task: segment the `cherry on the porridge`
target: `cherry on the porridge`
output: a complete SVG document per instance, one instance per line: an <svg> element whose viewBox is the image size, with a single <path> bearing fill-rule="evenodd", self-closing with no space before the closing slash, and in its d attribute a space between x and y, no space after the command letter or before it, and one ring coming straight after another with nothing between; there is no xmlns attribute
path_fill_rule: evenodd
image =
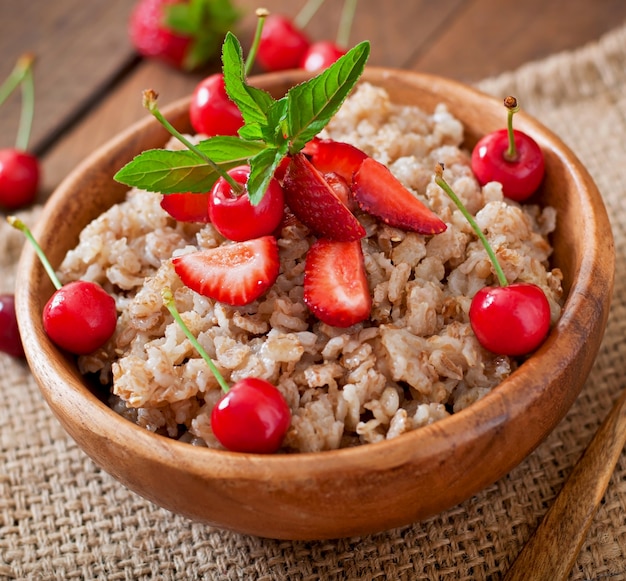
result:
<svg viewBox="0 0 626 581"><path fill-rule="evenodd" d="M27 53L18 60L13 70L0 89L0 105L20 84L22 88L22 106L15 146L0 149L0 206L10 211L31 204L36 198L40 180L40 165L38 157L28 151L28 147L34 112L34 88L32 68L35 56Z"/></svg>
<svg viewBox="0 0 626 581"><path fill-rule="evenodd" d="M226 92L222 73L214 73L203 80L195 87L191 100L189 110L190 121L195 132L208 136L225 135L236 135L244 122L240 111L233 101L229 98Z"/></svg>
<svg viewBox="0 0 626 581"><path fill-rule="evenodd" d="M535 284L523 282L509 284L496 256L486 237L472 216L443 177L443 164L439 164L435 171L435 181L453 201L467 220L482 243L493 265L500 287L487 286L478 291L472 299L469 312L470 324L480 344L486 349L497 354L512 356L520 356L528 354L538 348L545 339L550 329L550 306L544 291Z"/></svg>
<svg viewBox="0 0 626 581"><path fill-rule="evenodd" d="M175 193L164 195L161 200L160 205L170 216L179 221L186 222L206 223L210 222L209 211L209 193L198 193L186 192L184 193Z"/></svg>
<svg viewBox="0 0 626 581"><path fill-rule="evenodd" d="M115 301L101 286L94 282L79 280L62 285L40 246L26 225L16 217L10 216L6 219L12 226L23 232L33 246L56 290L45 305L42 314L42 321L45 332L56 345L76 355L88 354L102 347L113 335L117 322L117 313Z"/></svg>
<svg viewBox="0 0 626 581"><path fill-rule="evenodd" d="M278 451L291 422L291 411L281 392L267 380L255 377L244 378L229 386L217 367L184 322L177 310L172 292L168 287L162 290L164 304L194 347L210 368L224 393L211 412L211 428L216 438L227 450L235 452L269 454Z"/></svg>
<svg viewBox="0 0 626 581"><path fill-rule="evenodd" d="M513 116L519 109L517 101L514 97L509 96L504 100L508 119L507 128L490 133L481 138L473 149L471 159L472 170L481 185L494 181L500 182L505 196L516 201L524 201L534 193L542 182L545 170L544 157L540 147L534 139L525 133L513 128Z"/></svg>
<svg viewBox="0 0 626 581"><path fill-rule="evenodd" d="M234 168L227 172L235 181L243 186L243 192L234 191L232 185L221 177L216 181L209 195L209 217L215 228L225 237L234 241L243 241L261 237L273 233L282 221L284 213L284 197L282 187L275 178L271 179L265 194L257 205L252 204L245 187L250 174L250 167L246 165Z"/></svg>
<svg viewBox="0 0 626 581"><path fill-rule="evenodd" d="M16 316L15 307L15 299L13 294L4 294L0 296L0 351L17 358L23 358L24 352Z"/></svg>

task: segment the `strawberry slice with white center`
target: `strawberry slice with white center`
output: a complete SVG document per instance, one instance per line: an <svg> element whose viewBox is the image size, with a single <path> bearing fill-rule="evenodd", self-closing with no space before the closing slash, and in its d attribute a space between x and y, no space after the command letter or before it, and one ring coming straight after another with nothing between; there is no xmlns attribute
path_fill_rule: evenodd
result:
<svg viewBox="0 0 626 581"><path fill-rule="evenodd" d="M404 186L385 165L371 158L367 158L362 163L354 176L352 187L352 192L356 201L363 211L375 216L391 226L424 234L432 235L440 233L446 230L446 225L440 218L409 191Z"/></svg>
<svg viewBox="0 0 626 581"><path fill-rule="evenodd" d="M221 302L236 306L246 305L259 297L273 285L279 273L279 252L276 240L272 235L203 250L179 256L172 260L176 272L184 284L198 293Z"/></svg>
<svg viewBox="0 0 626 581"><path fill-rule="evenodd" d="M361 239L366 235L365 229L338 196L324 177L312 164L303 153L299 153L293 156L286 173L283 183L285 199L293 214L314 233L318 236L335 240L350 241Z"/></svg>
<svg viewBox="0 0 626 581"><path fill-rule="evenodd" d="M368 155L356 147L348 143L315 137L305 145L303 151L309 158L314 166L322 173L335 173L339 175L349 184L351 184L355 173Z"/></svg>
<svg viewBox="0 0 626 581"><path fill-rule="evenodd" d="M368 319L371 311L372 301L368 285L360 241L336 241L325 239L319 239L310 248L306 257L304 281L304 300L311 311L318 319L329 325L339 327L347 327Z"/></svg>

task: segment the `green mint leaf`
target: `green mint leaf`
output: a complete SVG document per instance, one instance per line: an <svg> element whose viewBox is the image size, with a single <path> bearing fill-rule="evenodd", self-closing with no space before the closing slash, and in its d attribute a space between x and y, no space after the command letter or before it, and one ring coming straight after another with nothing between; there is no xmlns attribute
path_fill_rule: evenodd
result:
<svg viewBox="0 0 626 581"><path fill-rule="evenodd" d="M353 48L324 71L315 77L289 90L287 94L288 101L287 116L288 138L290 142L289 153L294 154L301 150L305 144L323 129L340 107L358 80L362 73L369 56L370 48L369 42L364 41Z"/></svg>
<svg viewBox="0 0 626 581"><path fill-rule="evenodd" d="M151 149L143 152L118 171L114 177L115 180L128 186L165 194L183 192L203 193L209 190L220 175L194 153L188 150L176 151L161 149ZM196 146L222 169L226 171L234 167L248 163L249 159L265 149L265 145L260 142L248 142L233 136L218 136L202 142Z"/></svg>
<svg viewBox="0 0 626 581"><path fill-rule="evenodd" d="M264 195L271 179L273 178L275 171L286 154L286 148L281 149L277 148L267 148L262 151L250 159L250 173L247 183L247 189L249 198L252 205L256 205L260 202Z"/></svg>
<svg viewBox="0 0 626 581"><path fill-rule="evenodd" d="M245 66L241 45L235 35L228 32L225 38L222 51L223 69L225 88L228 95L238 107L246 124L258 124L262 127L267 126L267 114L274 101L271 95L265 91L248 85L246 81Z"/></svg>

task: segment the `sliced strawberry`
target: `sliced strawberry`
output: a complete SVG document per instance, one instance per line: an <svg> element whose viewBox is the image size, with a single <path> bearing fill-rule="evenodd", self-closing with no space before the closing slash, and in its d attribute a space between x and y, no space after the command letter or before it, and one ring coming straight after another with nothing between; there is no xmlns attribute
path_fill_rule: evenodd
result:
<svg viewBox="0 0 626 581"><path fill-rule="evenodd" d="M315 234L321 237L337 240L348 241L357 240L364 237L366 233L364 228L337 195L321 174L302 153L297 153L292 159L285 176L283 184L285 199L295 216Z"/></svg>
<svg viewBox="0 0 626 581"><path fill-rule="evenodd" d="M322 173L334 172L344 178L348 184L352 183L354 173L358 170L361 164L368 156L363 151L352 145L344 142L340 142L329 139L314 138L307 143L303 151L310 159L313 165Z"/></svg>
<svg viewBox="0 0 626 581"><path fill-rule="evenodd" d="M355 198L362 210L379 218L391 226L424 234L437 234L446 230L446 224L433 212L404 187L385 165L371 158L367 158L362 163L355 175L352 186L352 191Z"/></svg>
<svg viewBox="0 0 626 581"><path fill-rule="evenodd" d="M259 297L274 284L279 273L279 255L277 241L272 235L254 239L178 256L172 260L176 272L185 285L203 295L234 306L240 306L250 303Z"/></svg>
<svg viewBox="0 0 626 581"><path fill-rule="evenodd" d="M372 301L368 286L360 240L344 242L324 239L319 239L310 248L306 257L304 284L304 301L312 312L324 323L339 327L347 327L367 319L370 315Z"/></svg>
<svg viewBox="0 0 626 581"><path fill-rule="evenodd" d="M209 197L209 193L202 194L198 193L174 193L163 196L160 205L167 213L178 221L207 223L210 221L208 211Z"/></svg>

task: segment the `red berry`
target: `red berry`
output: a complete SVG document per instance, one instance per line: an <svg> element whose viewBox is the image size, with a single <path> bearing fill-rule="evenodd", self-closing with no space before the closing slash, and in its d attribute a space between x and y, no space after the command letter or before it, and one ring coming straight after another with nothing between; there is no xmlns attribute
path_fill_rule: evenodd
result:
<svg viewBox="0 0 626 581"><path fill-rule="evenodd" d="M446 230L446 224L406 188L402 184L391 172L387 167L372 158L367 157L360 166L353 179L352 190L354 197L362 210L379 218L391 226L424 234L437 234Z"/></svg>
<svg viewBox="0 0 626 581"><path fill-rule="evenodd" d="M311 43L305 33L296 27L289 18L276 14L270 14L265 21L258 47L257 59L261 66L268 71L276 71L295 68L299 67L303 57Z"/></svg>
<svg viewBox="0 0 626 581"><path fill-rule="evenodd" d="M346 50L340 47L335 43L328 41L321 41L311 44L305 53L300 63L300 67L308 71L313 72L324 70L335 62L341 57L346 54Z"/></svg>
<svg viewBox="0 0 626 581"><path fill-rule="evenodd" d="M306 257L304 285L304 300L308 307L320 320L329 325L340 327L347 327L367 319L370 314L372 302L369 290L360 240L344 242L324 239L319 239L310 248Z"/></svg>
<svg viewBox="0 0 626 581"><path fill-rule="evenodd" d="M550 307L544 292L536 285L525 283L515 283L506 286L496 287L485 287L478 291L472 300L469 313L471 326L481 345L486 349L497 354L513 356L525 355L535 350L545 339L550 327Z"/></svg>
<svg viewBox="0 0 626 581"><path fill-rule="evenodd" d="M176 34L164 24L165 10L168 5L179 3L183 0L140 0L134 8L130 18L129 33L132 44L142 56L159 59L176 68L183 68L184 61L192 41L191 37Z"/></svg>
<svg viewBox="0 0 626 581"><path fill-rule="evenodd" d="M321 237L343 241L358 240L364 237L366 233L364 228L338 196L323 176L301 152L293 157L286 174L283 184L286 202L295 216L315 234Z"/></svg>
<svg viewBox="0 0 626 581"><path fill-rule="evenodd" d="M178 256L172 260L176 272L186 286L203 295L234 306L240 306L250 303L259 297L275 283L280 267L277 241L272 235L255 239L216 247Z"/></svg>
<svg viewBox="0 0 626 581"><path fill-rule="evenodd" d="M273 233L281 222L284 214L284 197L282 188L276 179L270 180L268 188L260 202L256 205L252 205L246 189L240 194L234 192L232 186L221 176L216 182L209 195L209 213L211 221L217 230L228 239L236 241L243 241L267 235ZM227 172L237 183L245 186L250 174L250 166L240 166Z"/></svg>
<svg viewBox="0 0 626 581"><path fill-rule="evenodd" d="M24 356L24 352L20 336L15 310L15 306L14 295L10 294L0 295L0 351L1 351L19 359Z"/></svg>
<svg viewBox="0 0 626 581"><path fill-rule="evenodd" d="M164 195L160 204L165 211L176 220L184 222L191 222L206 223L210 222L209 213L209 194L195 193L187 192L189 193L175 193Z"/></svg>
<svg viewBox="0 0 626 581"><path fill-rule="evenodd" d="M354 175L361 165L364 160L369 156L356 147L350 144L329 139L321 139L316 137L307 143L302 151L310 158L312 164L322 173L335 173L343 177L348 184L352 184Z"/></svg>
<svg viewBox="0 0 626 581"><path fill-rule="evenodd" d="M39 160L33 155L27 152L12 148L0 149L0 205L7 209L16 209L31 204L36 198L40 175Z"/></svg>
<svg viewBox="0 0 626 581"><path fill-rule="evenodd" d="M523 132L514 129L517 156L515 160L507 160L506 153L509 146L508 133L507 129L502 129L485 136L478 142L472 152L472 169L481 186L492 181L496 181L502 184L504 195L512 200L521 201L525 200L537 190L544 176L544 159L541 149L533 139Z"/></svg>
<svg viewBox="0 0 626 581"><path fill-rule="evenodd" d="M211 419L211 426L214 434L221 444L230 451L252 453L274 453L279 449L291 422L290 410L284 398L275 386L264 380L257 378L246 378L235 383L212 410Z"/></svg>
<svg viewBox="0 0 626 581"><path fill-rule="evenodd" d="M117 320L117 315L115 301L100 285L91 282L79 280L68 283L55 292L46 304L43 311L43 325L46 332L52 341L60 347L74 354L88 354L103 346L114 333Z"/></svg>
<svg viewBox="0 0 626 581"><path fill-rule="evenodd" d="M209 136L222 135L236 135L243 124L243 118L238 108L226 93L223 76L220 72L206 78L197 85L193 93L189 109L190 121L195 132Z"/></svg>

